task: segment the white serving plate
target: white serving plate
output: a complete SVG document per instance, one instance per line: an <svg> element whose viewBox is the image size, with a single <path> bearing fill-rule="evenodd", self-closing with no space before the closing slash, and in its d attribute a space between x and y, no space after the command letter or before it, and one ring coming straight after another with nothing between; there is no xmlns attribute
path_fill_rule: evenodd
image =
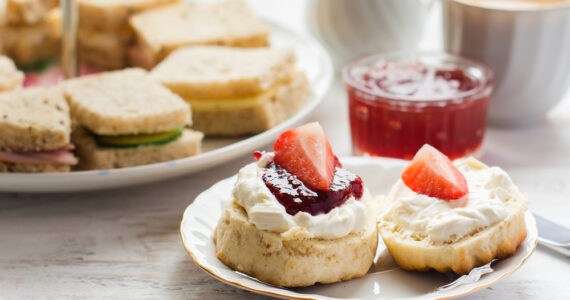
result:
<svg viewBox="0 0 570 300"><path fill-rule="evenodd" d="M244 138L205 138L203 145L203 153L196 156L165 162L141 166L118 169L45 174L0 174L0 192L25 192L29 193L62 192L70 192L114 188L163 180L195 172L218 165L258 149L274 140L281 132L307 120L308 116L323 100L331 84L333 77L333 69L330 57L320 44L312 37L294 32L280 25L265 20L272 32L270 40L272 47L289 47L295 50L297 61L297 67L307 75L312 88L312 93L306 105L298 112L287 120L275 127L257 135Z"/></svg>
<svg viewBox="0 0 570 300"><path fill-rule="evenodd" d="M257 293L286 298L303 299L443 299L465 295L495 283L509 275L521 266L533 252L536 246L537 232L535 220L529 212L526 213L527 236L512 257L492 262L493 272L482 275L478 280L468 280L464 283L445 289L440 288L455 281L459 277L452 273L429 272L425 273L404 271L395 264L380 239L376 262L367 275L361 278L327 285L319 284L311 287L287 289L267 284L228 267L216 258L213 240L213 231L221 215L225 203L229 198L237 176L232 176L217 183L199 195L185 211L180 229L183 243L187 251L195 262L214 277L228 284ZM361 176L365 186L373 195L386 194L399 177L407 162L395 159L360 157L349 157L341 159L343 166Z"/></svg>

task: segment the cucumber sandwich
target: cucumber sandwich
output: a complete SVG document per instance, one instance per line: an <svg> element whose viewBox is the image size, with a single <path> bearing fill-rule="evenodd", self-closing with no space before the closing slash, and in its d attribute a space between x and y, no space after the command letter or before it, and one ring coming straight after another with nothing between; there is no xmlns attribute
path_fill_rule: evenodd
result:
<svg viewBox="0 0 570 300"><path fill-rule="evenodd" d="M127 167L177 159L197 154L201 147L202 133L184 128L191 123L191 113L189 104L163 86L142 69L128 69L120 71L110 72L86 76L66 82L64 89L71 111L72 118L76 121L72 134L72 139L76 146L80 169L103 169Z"/></svg>

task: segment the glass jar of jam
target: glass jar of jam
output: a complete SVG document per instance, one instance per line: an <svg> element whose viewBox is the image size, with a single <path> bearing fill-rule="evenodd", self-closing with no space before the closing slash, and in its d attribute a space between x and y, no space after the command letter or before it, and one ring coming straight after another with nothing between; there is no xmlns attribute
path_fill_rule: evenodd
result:
<svg viewBox="0 0 570 300"><path fill-rule="evenodd" d="M455 55L443 53L423 53L400 53L378 54L356 59L343 69L343 77L348 94L349 104L349 113L353 150L357 155L381 156L410 159L423 144L431 144L452 159L476 154L481 147L485 132L489 100L493 84L493 74L490 68L481 63Z"/></svg>

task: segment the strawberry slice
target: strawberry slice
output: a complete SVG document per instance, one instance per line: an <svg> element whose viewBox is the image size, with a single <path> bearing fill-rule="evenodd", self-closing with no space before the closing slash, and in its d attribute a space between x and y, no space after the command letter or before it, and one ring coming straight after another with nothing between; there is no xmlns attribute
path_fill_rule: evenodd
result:
<svg viewBox="0 0 570 300"><path fill-rule="evenodd" d="M449 158L430 145L425 144L415 155L411 162L402 173L401 177L406 186L416 193L422 194L444 200L456 200L461 198L468 193L468 187L466 179L463 175L452 163Z"/></svg>
<svg viewBox="0 0 570 300"><path fill-rule="evenodd" d="M322 127L316 121L284 132L279 136L274 145L275 156L273 161L294 175L308 187L314 190L328 190L332 182L335 170L335 166L340 165L337 158L333 154L331 147Z"/></svg>

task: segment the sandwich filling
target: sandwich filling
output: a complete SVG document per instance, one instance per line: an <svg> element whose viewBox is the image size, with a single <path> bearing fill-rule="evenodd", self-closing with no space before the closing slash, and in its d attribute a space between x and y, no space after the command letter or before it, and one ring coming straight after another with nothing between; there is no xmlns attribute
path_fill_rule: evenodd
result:
<svg viewBox="0 0 570 300"><path fill-rule="evenodd" d="M294 79L297 74L297 72L294 68L287 76L274 84L268 89L258 94L244 97L240 97L217 99L209 99L205 98L199 99L191 99L185 98L186 101L190 103L194 111L203 111L228 110L243 109L260 106L274 99L278 94L280 87L290 84Z"/></svg>
<svg viewBox="0 0 570 300"><path fill-rule="evenodd" d="M72 144L68 144L56 150L48 151L24 152L16 152L0 151L0 162L14 163L17 164L31 164L54 165L58 164L65 165L76 165L78 161L71 151L75 148Z"/></svg>
<svg viewBox="0 0 570 300"><path fill-rule="evenodd" d="M181 126L169 131L150 134L122 135L113 136L111 135L95 135L95 140L99 146L105 147L122 148L128 148L144 146L159 145L165 145L178 139L182 134L184 130L184 126Z"/></svg>
<svg viewBox="0 0 570 300"><path fill-rule="evenodd" d="M489 167L474 158L468 158L454 162L456 166L465 177L469 188L468 200L465 207L454 207L453 203L411 191L400 179L392 189L388 197L388 202L393 204L385 214L405 236L418 240L426 239L437 244L453 243L505 219L508 215L507 204L509 200L514 198L518 190L506 172L498 167Z"/></svg>

